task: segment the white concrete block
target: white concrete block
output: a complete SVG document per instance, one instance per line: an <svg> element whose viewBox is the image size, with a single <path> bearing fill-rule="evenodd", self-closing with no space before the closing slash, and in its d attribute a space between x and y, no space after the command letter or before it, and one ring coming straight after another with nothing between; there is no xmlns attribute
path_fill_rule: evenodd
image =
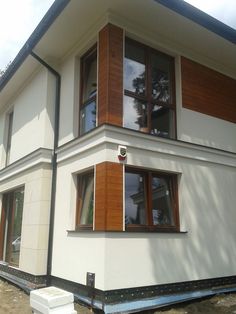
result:
<svg viewBox="0 0 236 314"><path fill-rule="evenodd" d="M42 303L35 301L37 300L32 300L31 299L30 304L33 310L41 314L68 314L73 313L74 309L74 304L72 303L55 307L51 308L42 304Z"/></svg>
<svg viewBox="0 0 236 314"><path fill-rule="evenodd" d="M49 287L31 291L30 296L30 300L34 300L38 302L51 308L63 305L69 304L74 302L74 297L72 293L66 291L52 286L53 287Z"/></svg>

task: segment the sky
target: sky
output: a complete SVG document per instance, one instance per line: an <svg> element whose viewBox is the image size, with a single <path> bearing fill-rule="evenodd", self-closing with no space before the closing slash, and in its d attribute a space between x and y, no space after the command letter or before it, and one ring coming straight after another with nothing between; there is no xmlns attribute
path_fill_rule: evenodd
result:
<svg viewBox="0 0 236 314"><path fill-rule="evenodd" d="M0 69L4 69L9 62L13 60L30 35L54 1L55 0L0 0L0 10L1 14L0 23ZM236 29L236 0L186 0L186 1L218 19Z"/></svg>

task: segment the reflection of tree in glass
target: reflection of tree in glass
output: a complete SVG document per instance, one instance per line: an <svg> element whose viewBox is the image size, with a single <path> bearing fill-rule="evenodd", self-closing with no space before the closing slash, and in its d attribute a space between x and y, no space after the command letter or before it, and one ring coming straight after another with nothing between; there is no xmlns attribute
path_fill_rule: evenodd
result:
<svg viewBox="0 0 236 314"><path fill-rule="evenodd" d="M168 73L161 71L158 69L153 68L152 71L152 95L155 100L163 102L169 102L170 98ZM146 105L141 101L135 98L134 101L134 107L137 113L137 120L134 122L139 125L139 128L142 128L147 127L147 112ZM143 72L143 73L134 79L132 83L136 94L141 95L145 89L145 72Z"/></svg>
<svg viewBox="0 0 236 314"><path fill-rule="evenodd" d="M165 72L161 71L158 69L153 68L152 71L152 95L155 100L158 100L164 102L168 102L170 98L169 89L169 83L168 74Z"/></svg>
<svg viewBox="0 0 236 314"><path fill-rule="evenodd" d="M146 104L143 102L135 98L134 101L134 107L137 113L137 120L134 122L139 125L139 128L143 128L147 127L147 115ZM145 86L145 72L142 73L142 74L137 77L133 80L133 85L136 94L144 94Z"/></svg>

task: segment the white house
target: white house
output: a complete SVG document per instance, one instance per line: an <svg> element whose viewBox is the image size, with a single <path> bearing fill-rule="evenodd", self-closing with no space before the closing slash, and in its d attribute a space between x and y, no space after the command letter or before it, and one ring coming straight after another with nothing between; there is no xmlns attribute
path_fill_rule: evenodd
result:
<svg viewBox="0 0 236 314"><path fill-rule="evenodd" d="M98 0L56 0L1 79L0 84L0 189L1 202L0 239L0 277L10 280L27 290L47 285L55 285L72 291L78 299L107 313L136 311L216 293L236 290L236 249L235 245L236 231L236 62L236 31L180 0Z"/></svg>

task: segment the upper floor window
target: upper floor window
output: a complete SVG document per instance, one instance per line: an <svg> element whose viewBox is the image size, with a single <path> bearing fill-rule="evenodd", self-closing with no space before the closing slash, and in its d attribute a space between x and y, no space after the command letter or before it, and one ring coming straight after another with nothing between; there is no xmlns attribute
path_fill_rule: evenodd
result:
<svg viewBox="0 0 236 314"><path fill-rule="evenodd" d="M131 168L126 170L125 175L125 220L126 228L132 228L137 229L141 228L156 229L168 229L178 231L179 227L178 216L178 206L177 183L177 176L172 174L159 172L147 171Z"/></svg>
<svg viewBox="0 0 236 314"><path fill-rule="evenodd" d="M6 142L6 167L9 164L10 160L10 153L11 147L12 135L13 119L13 111L9 113L7 117L7 125Z"/></svg>
<svg viewBox="0 0 236 314"><path fill-rule="evenodd" d="M175 99L174 76L174 59L167 55L129 39L126 39L125 46L124 75L124 127L133 129L152 134L164 137L175 138Z"/></svg>
<svg viewBox="0 0 236 314"><path fill-rule="evenodd" d="M96 127L96 110L97 88L97 52L96 48L91 49L81 60L81 89L80 112L80 136L87 132Z"/></svg>
<svg viewBox="0 0 236 314"><path fill-rule="evenodd" d="M94 198L94 173L93 171L89 171L78 175L78 187L77 185L78 190L77 203L77 218L76 225L80 227L83 227L92 228L93 224Z"/></svg>

